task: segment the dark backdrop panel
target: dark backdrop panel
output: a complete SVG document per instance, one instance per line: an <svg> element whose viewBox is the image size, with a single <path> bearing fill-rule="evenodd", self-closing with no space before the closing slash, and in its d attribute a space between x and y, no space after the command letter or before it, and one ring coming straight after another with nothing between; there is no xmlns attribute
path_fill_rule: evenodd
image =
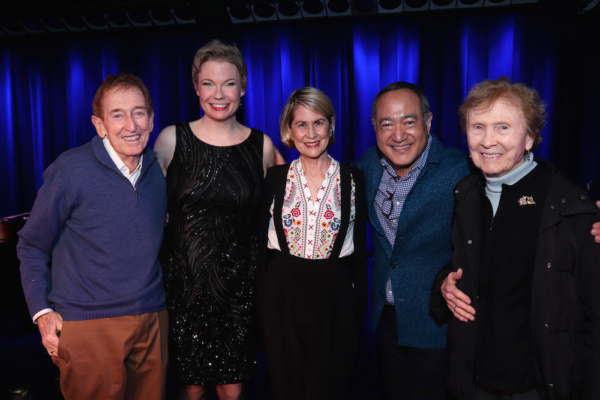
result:
<svg viewBox="0 0 600 400"><path fill-rule="evenodd" d="M600 44L600 24L597 19L581 18L574 13L569 1L555 1L524 9L407 13L380 19L334 19L305 22L125 31L96 34L0 37L0 212L0 216L25 212L30 209L45 168L64 150L83 144L96 134L90 119L93 95L106 74L126 71L138 74L151 90L155 103L155 128L150 141L151 146L161 128L174 123L200 118L200 111L191 80L191 63L196 50L213 37L236 43L243 53L248 65L249 79L240 121L268 133L289 161L298 153L284 148L279 139L279 114L285 101L293 90L306 85L316 86L330 96L336 109L336 142L329 152L336 158L347 163L359 157L376 142L370 118L372 100L379 89L393 81L404 80L421 85L428 95L434 115L432 130L447 145L466 150L458 122L457 109L469 88L483 79L505 75L538 89L548 106L548 124L543 133L544 140L536 155L551 160L581 185L600 176L600 162L597 154L600 142L595 116L600 108L598 97L600 63L596 54Z"/></svg>

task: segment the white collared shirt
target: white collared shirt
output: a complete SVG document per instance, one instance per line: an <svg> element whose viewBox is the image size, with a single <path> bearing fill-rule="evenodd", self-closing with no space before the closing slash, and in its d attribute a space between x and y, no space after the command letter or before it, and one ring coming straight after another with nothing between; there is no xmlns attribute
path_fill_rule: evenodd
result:
<svg viewBox="0 0 600 400"><path fill-rule="evenodd" d="M118 155L110 143L110 142L106 136L103 139L103 143L109 155L117 167L121 172L131 183L134 188L140 175L143 159L143 153L140 157L137 167L132 171L129 168Z"/></svg>

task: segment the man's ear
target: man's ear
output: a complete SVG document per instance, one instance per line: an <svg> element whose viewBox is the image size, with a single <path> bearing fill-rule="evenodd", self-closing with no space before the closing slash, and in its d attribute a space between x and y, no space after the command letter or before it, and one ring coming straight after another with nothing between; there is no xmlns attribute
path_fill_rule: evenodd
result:
<svg viewBox="0 0 600 400"><path fill-rule="evenodd" d="M154 114L152 113L149 117L149 132L152 132L154 128Z"/></svg>
<svg viewBox="0 0 600 400"><path fill-rule="evenodd" d="M433 117L433 113L430 112L426 122L427 132L428 136L429 135L431 126L431 124Z"/></svg>
<svg viewBox="0 0 600 400"><path fill-rule="evenodd" d="M101 138L103 138L107 135L102 119L94 115L90 118L92 122L95 127L98 134Z"/></svg>

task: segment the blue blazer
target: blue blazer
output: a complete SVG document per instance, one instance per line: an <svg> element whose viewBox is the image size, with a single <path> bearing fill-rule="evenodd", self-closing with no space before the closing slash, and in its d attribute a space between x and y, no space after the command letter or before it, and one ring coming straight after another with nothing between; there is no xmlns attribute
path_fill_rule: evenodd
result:
<svg viewBox="0 0 600 400"><path fill-rule="evenodd" d="M398 222L395 244L391 246L375 213L374 200L382 175L383 169L380 161L383 154L375 147L370 148L355 165L364 173L369 219L373 228L374 258L371 296L373 300L372 320L373 328L377 326L382 309L385 304L385 289L388 276L391 278L399 333L398 344L407 347L430 349L446 348L447 325L438 326L429 313L429 302L433 281L440 269L452 259L451 231L454 202L453 189L457 182L470 172L465 155L456 149L444 147L434 135L426 164L408 195Z"/></svg>

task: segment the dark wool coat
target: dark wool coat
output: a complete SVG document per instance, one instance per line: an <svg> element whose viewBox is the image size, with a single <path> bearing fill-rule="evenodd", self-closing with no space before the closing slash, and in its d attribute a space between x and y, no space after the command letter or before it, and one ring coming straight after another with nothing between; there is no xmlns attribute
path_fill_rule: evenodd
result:
<svg viewBox="0 0 600 400"><path fill-rule="evenodd" d="M551 185L544 207L536 252L531 293L531 320L538 385L542 399L600 399L600 244L595 243L590 231L593 223L600 220L600 212L586 194L542 160L535 160L543 167L551 171ZM455 188L455 207L453 229L453 262L439 273L432 290L431 312L439 322L449 317L448 347L450 354L448 389L459 399L470 399L473 385L477 322L461 322L452 316L441 294L440 285L450 271L463 268L463 276L456 286L470 297L473 307L478 310L477 274L479 269L480 232L479 219L482 196L485 180L481 173L474 173L461 180Z"/></svg>

